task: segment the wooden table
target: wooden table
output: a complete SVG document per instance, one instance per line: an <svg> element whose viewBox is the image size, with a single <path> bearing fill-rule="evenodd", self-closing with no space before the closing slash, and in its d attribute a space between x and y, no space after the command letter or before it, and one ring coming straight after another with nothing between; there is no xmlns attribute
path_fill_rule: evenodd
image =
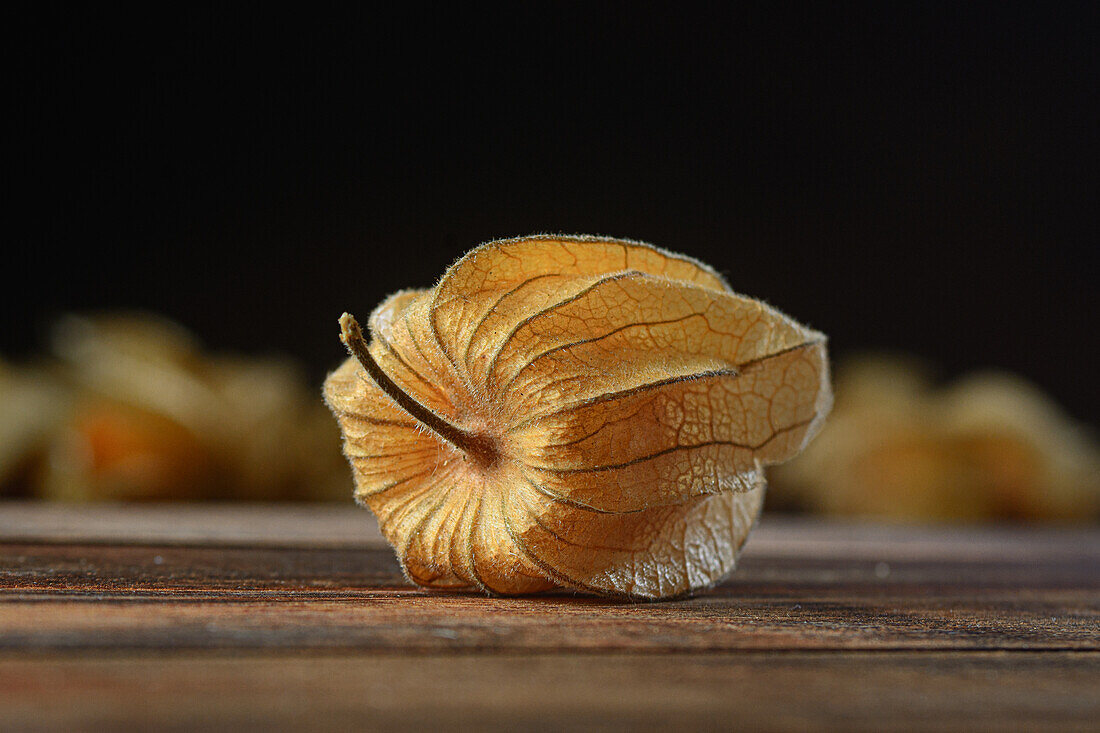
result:
<svg viewBox="0 0 1100 733"><path fill-rule="evenodd" d="M1100 730L1100 530L900 528L766 517L749 542L739 571L721 587L693 599L662 603L620 603L563 593L517 599L425 592L407 586L366 510L328 506L221 506L69 507L0 503L0 730L226 729L231 730L509 727L540 730L626 728L779 729Z"/></svg>

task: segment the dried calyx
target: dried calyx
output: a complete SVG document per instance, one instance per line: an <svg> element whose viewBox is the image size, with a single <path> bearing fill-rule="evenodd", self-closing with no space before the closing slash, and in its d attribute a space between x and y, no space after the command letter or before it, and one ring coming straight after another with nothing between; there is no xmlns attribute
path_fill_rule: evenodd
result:
<svg viewBox="0 0 1100 733"><path fill-rule="evenodd" d="M637 242L591 237L532 237L488 243L470 252L449 269L434 289L396 292L372 313L369 344L351 315L341 317L342 339L353 356L325 382L326 400L340 421L356 483L356 497L373 510L410 580L431 588L470 588L515 595L561 586L610 595L656 598L678 595L711 585L730 571L763 501L763 467L793 457L817 431L831 403L824 337L757 301L735 294L716 272L694 260Z"/></svg>

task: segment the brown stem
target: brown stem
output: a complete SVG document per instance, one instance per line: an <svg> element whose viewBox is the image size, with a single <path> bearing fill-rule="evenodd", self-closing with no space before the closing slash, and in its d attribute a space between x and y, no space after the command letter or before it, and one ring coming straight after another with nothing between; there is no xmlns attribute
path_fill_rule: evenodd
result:
<svg viewBox="0 0 1100 733"><path fill-rule="evenodd" d="M453 425L403 391L383 370L370 353L359 324L351 314L345 312L340 318L341 340L378 387L413 417L438 435L469 455L486 464L494 463L499 453L492 440L486 436L470 433Z"/></svg>

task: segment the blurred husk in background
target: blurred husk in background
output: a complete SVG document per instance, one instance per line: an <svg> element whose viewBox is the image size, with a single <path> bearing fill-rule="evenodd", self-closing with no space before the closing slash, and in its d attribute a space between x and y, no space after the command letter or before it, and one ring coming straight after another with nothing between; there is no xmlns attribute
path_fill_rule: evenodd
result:
<svg viewBox="0 0 1100 733"><path fill-rule="evenodd" d="M1100 451L1090 428L1075 422L1036 387L1019 377L1005 372L980 372L943 387L934 386L927 368L912 357L879 353L842 361L835 373L836 403L824 429L801 457L771 472L770 507L826 514L893 520L967 521L996 520L1066 522L1095 520L1100 512Z"/></svg>
<svg viewBox="0 0 1100 733"><path fill-rule="evenodd" d="M208 354L184 328L145 312L65 317L52 328L49 356L19 367L0 361L0 495L70 501L123 500L350 500L352 484L335 422L321 403L319 389L306 383L296 364L285 359ZM1033 385L1009 373L975 374L945 387L937 387L917 359L897 355L875 355L843 361L835 372L836 405L824 428L802 456L770 471L768 509L905 521L1092 521L1100 514L1100 451L1089 427L1075 423Z"/></svg>
<svg viewBox="0 0 1100 733"><path fill-rule="evenodd" d="M20 367L0 363L0 494L77 501L110 500L321 500L350 498L350 475L340 451L339 433L315 389L306 384L295 364L284 359L210 355L181 326L145 313L118 313L64 318L51 329L51 358Z"/></svg>

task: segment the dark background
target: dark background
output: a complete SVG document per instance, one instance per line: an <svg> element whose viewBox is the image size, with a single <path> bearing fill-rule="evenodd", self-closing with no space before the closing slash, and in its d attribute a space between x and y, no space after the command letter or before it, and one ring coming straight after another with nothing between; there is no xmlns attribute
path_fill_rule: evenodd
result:
<svg viewBox="0 0 1100 733"><path fill-rule="evenodd" d="M383 16L371 14L273 16L270 9L147 15L69 10L10 19L5 53L9 79L11 240L3 261L0 355L19 358L40 347L48 321L69 309L148 308L180 320L218 350L287 352L306 362L315 381L342 358L335 320L345 308L363 316L392 289L430 285L452 259L484 240L541 231L606 234L643 239L702 258L727 273L735 289L764 299L829 334L834 354L881 347L921 353L949 377L979 367L1002 366L1034 379L1079 417L1095 421L1100 409L1096 372L1096 274L1100 61L1097 54L1098 13L1086 5L1052 8L924 6L919 11L843 6L779 13L748 5L709 13L633 5L614 10L552 5L541 14Z"/></svg>

